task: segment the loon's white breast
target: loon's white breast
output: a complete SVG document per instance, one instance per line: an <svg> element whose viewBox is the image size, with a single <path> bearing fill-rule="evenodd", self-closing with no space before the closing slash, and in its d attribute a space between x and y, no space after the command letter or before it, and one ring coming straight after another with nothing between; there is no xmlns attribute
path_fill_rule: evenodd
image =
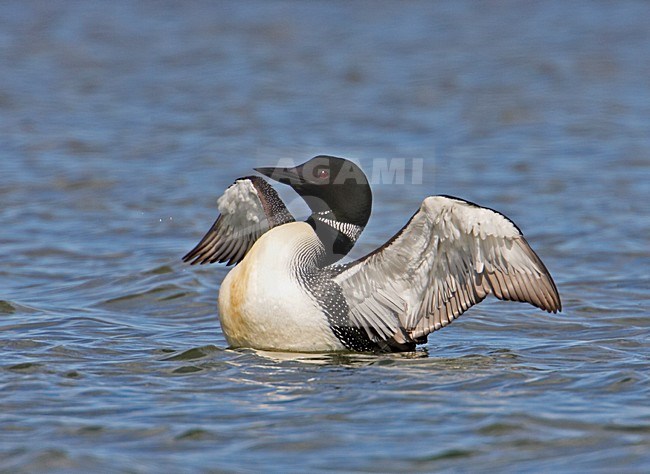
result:
<svg viewBox="0 0 650 474"><path fill-rule="evenodd" d="M221 286L219 294L219 311L221 326L228 342L233 347L251 347L259 349L304 352L322 352L342 350L346 348L333 333L321 308L306 287L305 275L318 271L317 261L324 251L318 238L310 225L303 222L293 222L271 229L259 238L242 261L228 273Z"/></svg>

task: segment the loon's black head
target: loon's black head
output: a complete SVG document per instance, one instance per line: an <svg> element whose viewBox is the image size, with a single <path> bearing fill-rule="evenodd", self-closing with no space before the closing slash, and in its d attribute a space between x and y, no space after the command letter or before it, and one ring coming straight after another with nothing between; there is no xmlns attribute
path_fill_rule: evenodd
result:
<svg viewBox="0 0 650 474"><path fill-rule="evenodd" d="M320 155L294 168L256 168L256 171L281 183L290 185L305 201L313 212L308 221L314 228L330 254L329 263L337 260L349 252L367 223L371 213L372 195L367 177L355 163L342 158Z"/></svg>

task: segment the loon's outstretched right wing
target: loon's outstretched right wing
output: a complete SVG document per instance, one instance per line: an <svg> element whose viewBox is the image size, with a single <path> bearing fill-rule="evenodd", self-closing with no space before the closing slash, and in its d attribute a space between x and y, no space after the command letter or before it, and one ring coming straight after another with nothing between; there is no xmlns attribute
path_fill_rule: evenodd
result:
<svg viewBox="0 0 650 474"><path fill-rule="evenodd" d="M334 280L341 288L350 309L350 325L365 329L372 341L392 340L398 343L423 342L428 334L449 324L472 306L480 302L490 293L503 300L526 302L546 311L555 313L561 309L560 297L550 274L538 256L531 248L516 225L502 214L460 199L446 196L432 196L425 199L419 210L399 232L382 247L369 255L348 265L330 268L335 273Z"/></svg>
<svg viewBox="0 0 650 474"><path fill-rule="evenodd" d="M193 264L220 263L227 262L227 266L240 262L259 237L273 227L295 220L286 207L274 189L264 179L254 176L248 176L236 180L217 201L217 205L220 215L196 247L183 257L183 261Z"/></svg>

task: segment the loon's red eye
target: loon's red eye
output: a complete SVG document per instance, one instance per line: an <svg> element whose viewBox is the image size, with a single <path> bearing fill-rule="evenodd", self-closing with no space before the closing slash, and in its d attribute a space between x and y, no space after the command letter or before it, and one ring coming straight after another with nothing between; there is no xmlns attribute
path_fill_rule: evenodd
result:
<svg viewBox="0 0 650 474"><path fill-rule="evenodd" d="M324 168L320 168L322 169L317 170L316 175L318 179L320 179L324 180L329 178L329 170Z"/></svg>

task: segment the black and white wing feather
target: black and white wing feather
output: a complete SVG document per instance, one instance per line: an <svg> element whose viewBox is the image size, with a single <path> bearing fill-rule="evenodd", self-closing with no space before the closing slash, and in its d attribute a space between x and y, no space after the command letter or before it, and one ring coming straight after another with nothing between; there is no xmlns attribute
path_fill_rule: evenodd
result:
<svg viewBox="0 0 650 474"><path fill-rule="evenodd" d="M526 302L549 312L561 311L561 302L555 285L547 269L529 245L514 223L498 212L455 198L444 196L431 196L424 200L419 210L395 236L381 248L365 257L346 266L331 269L340 272L333 278L340 286L350 309L350 324L364 329L372 340L393 340L400 343L424 340L428 334L449 324L469 308L483 300L489 294L494 294L498 299Z"/></svg>
<svg viewBox="0 0 650 474"><path fill-rule="evenodd" d="M184 261L192 264L219 263L227 262L228 266L241 261L259 237L273 227L286 223L295 221L293 217L289 212L275 190L265 181L258 177L251 176L237 179L216 202L220 215L206 234L193 250L183 257Z"/></svg>

